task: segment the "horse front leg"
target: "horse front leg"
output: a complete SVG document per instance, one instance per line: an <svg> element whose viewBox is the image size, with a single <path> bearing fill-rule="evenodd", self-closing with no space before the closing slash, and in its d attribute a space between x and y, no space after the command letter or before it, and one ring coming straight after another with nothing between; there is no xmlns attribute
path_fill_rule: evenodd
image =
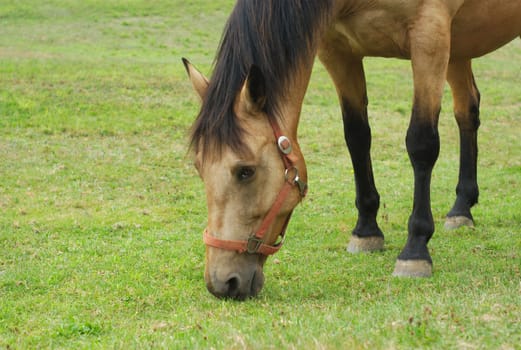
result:
<svg viewBox="0 0 521 350"><path fill-rule="evenodd" d="M397 260L393 274L397 276L418 277L428 277L432 275L432 260L427 245L434 232L434 223L431 209L430 196L430 188L432 171L439 154L440 144L438 130L438 120L441 107L441 100L449 58L450 40L450 15L441 8L429 6L435 2L425 2L424 6L420 11L414 27L410 30L411 57L414 85L414 96L412 113L409 127L407 131L406 142L407 151L414 171L414 191L413 208L408 223L408 237L407 242Z"/></svg>
<svg viewBox="0 0 521 350"><path fill-rule="evenodd" d="M465 61L451 62L448 68L447 79L451 87L454 104L454 113L458 125L460 137L460 159L459 178L456 190L457 197L453 206L447 216L445 224L445 229L453 229L463 226L474 227L474 221L471 212L471 207L478 202L479 190L477 180L477 157L478 153L477 132L480 124L479 115L479 109L480 95L473 76L470 59Z"/></svg>
<svg viewBox="0 0 521 350"><path fill-rule="evenodd" d="M345 49L347 47L337 42L333 41L329 43L324 43L322 48L319 52L319 56L335 83L342 110L345 140L350 153L353 167L356 187L356 199L355 203L358 210L358 219L347 248L350 253L366 252L382 250L384 243L384 236L378 225L376 220L380 202L380 198L375 185L370 154L371 140L371 132L368 120L366 85L362 62L360 58L351 56L350 51Z"/></svg>

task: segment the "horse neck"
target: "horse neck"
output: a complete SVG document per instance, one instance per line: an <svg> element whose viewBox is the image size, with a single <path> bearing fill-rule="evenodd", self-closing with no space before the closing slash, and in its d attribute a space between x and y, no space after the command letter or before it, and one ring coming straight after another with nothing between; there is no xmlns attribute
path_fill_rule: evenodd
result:
<svg viewBox="0 0 521 350"><path fill-rule="evenodd" d="M302 63L294 77L293 76L286 90L289 93L283 98L283 102L280 104L281 108L281 113L283 116L283 126L289 137L294 140L297 140L297 134L303 102L310 79L313 65L314 57L302 59Z"/></svg>

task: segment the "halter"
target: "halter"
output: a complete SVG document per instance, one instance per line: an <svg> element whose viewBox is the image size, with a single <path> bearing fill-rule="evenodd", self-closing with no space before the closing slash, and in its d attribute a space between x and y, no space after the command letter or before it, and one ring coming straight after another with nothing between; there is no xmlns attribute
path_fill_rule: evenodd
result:
<svg viewBox="0 0 521 350"><path fill-rule="evenodd" d="M304 198L307 192L307 184L299 178L298 170L295 165L297 158L292 152L292 146L289 138L283 135L279 126L276 120L272 120L270 123L274 133L278 149L285 167L284 177L285 181L274 202L256 232L252 233L247 240L225 240L212 236L206 227L203 235L203 239L205 244L212 247L227 250L236 251L240 253L261 254L266 256L274 254L281 248L284 241L286 229L292 214L291 210L283 225L279 241L273 245L268 245L264 243L264 235L272 224L293 187L298 187L300 196Z"/></svg>

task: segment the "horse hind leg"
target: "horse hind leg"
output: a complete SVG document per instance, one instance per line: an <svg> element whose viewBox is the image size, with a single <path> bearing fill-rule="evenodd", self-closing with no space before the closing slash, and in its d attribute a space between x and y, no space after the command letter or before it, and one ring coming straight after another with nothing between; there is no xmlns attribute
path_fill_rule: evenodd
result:
<svg viewBox="0 0 521 350"><path fill-rule="evenodd" d="M382 250L384 246L384 236L377 223L376 219L380 202L380 198L375 185L370 154L371 138L371 132L368 120L367 109L367 101L365 77L361 59L353 57L339 45L325 41L322 46L323 51L319 51L319 57L334 81L341 104L345 138L351 157L354 172L356 188L356 206L358 210L358 219L347 248L347 251L352 253L367 252Z"/></svg>
<svg viewBox="0 0 521 350"><path fill-rule="evenodd" d="M445 226L446 229L455 229L462 226L474 227L474 221L471 212L471 207L478 202L479 192L477 181L477 157L478 153L477 136L477 132L480 124L479 115L479 109L480 95L474 79L471 67L471 60L451 63L448 68L447 79L451 87L454 103L454 111L459 129L460 139L460 159L459 178L456 190L457 197L453 206L447 215Z"/></svg>
<svg viewBox="0 0 521 350"><path fill-rule="evenodd" d="M367 116L367 109L359 110L353 107L347 99L343 98L341 102L344 125L344 132L345 138L351 157L354 171L356 188L356 199L355 203L358 210L358 219L350 239L347 249L349 253L369 252L383 249L384 240L384 236L377 223L376 219L380 202L380 198L375 185L370 154L371 136L371 132Z"/></svg>

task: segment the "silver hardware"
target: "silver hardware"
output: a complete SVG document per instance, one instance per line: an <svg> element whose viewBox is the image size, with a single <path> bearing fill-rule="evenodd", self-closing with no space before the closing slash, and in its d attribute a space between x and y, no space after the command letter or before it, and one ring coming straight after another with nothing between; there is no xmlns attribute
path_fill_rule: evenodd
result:
<svg viewBox="0 0 521 350"><path fill-rule="evenodd" d="M259 249L263 243L263 239L259 238L252 234L249 238L247 242L247 246L246 246L248 254L253 254L257 253Z"/></svg>
<svg viewBox="0 0 521 350"><path fill-rule="evenodd" d="M291 183L292 184L297 183L299 180L298 170L295 166L292 167L285 170L285 180ZM294 177L290 178L290 176L289 176L291 172L294 172Z"/></svg>
<svg viewBox="0 0 521 350"><path fill-rule="evenodd" d="M307 189L308 187L307 183L299 180L301 179L296 179L295 182L298 185L300 194L303 199L305 197L307 193Z"/></svg>
<svg viewBox="0 0 521 350"><path fill-rule="evenodd" d="M292 150L292 146L290 140L285 136L280 136L277 141L278 146L280 151L284 154L286 155L290 154ZM283 143L284 144L286 141L288 145L285 149Z"/></svg>
<svg viewBox="0 0 521 350"><path fill-rule="evenodd" d="M285 170L285 180L290 183L294 185L296 184L298 186L301 197L305 197L306 195L308 186L306 182L300 180L299 174L298 173L298 169L294 166L292 166L292 167ZM294 177L290 177L290 173L293 173Z"/></svg>

